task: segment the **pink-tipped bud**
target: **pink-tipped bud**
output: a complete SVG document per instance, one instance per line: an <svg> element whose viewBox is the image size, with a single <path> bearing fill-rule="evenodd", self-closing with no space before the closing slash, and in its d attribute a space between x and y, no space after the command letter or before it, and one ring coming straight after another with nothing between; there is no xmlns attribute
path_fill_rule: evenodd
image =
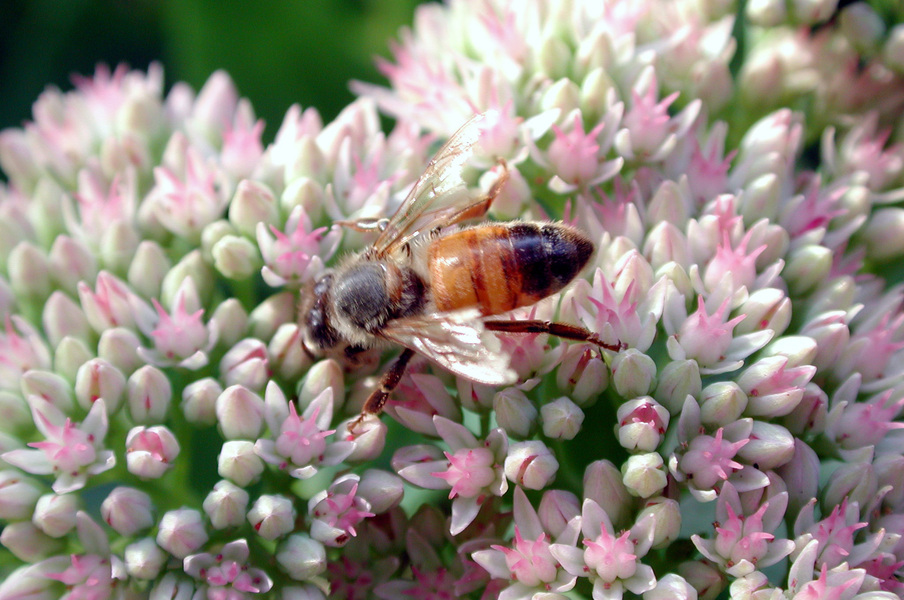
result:
<svg viewBox="0 0 904 600"><path fill-rule="evenodd" d="M573 493L562 490L547 490L542 497L537 512L544 530L550 533L551 537L555 540L562 533L569 522L575 517L581 515L581 504L579 500Z"/></svg>
<svg viewBox="0 0 904 600"><path fill-rule="evenodd" d="M504 463L504 471L507 478L511 481L526 488L539 490L544 488L554 480L559 464L551 450L542 442L538 440L518 442L510 444Z"/></svg>
<svg viewBox="0 0 904 600"><path fill-rule="evenodd" d="M155 479L161 477L171 468L180 451L180 446L174 434L166 426L154 426L150 427L136 426L129 431L126 440L126 459L129 472L143 479Z"/></svg>
<svg viewBox="0 0 904 600"><path fill-rule="evenodd" d="M670 416L666 408L648 396L643 396L620 405L617 414L619 443L629 451L651 452L658 447L668 427Z"/></svg>
<svg viewBox="0 0 904 600"><path fill-rule="evenodd" d="M131 536L149 527L154 524L153 512L154 508L150 496L146 493L134 488L121 486L113 489L101 505L101 518L118 533L124 536Z"/></svg>

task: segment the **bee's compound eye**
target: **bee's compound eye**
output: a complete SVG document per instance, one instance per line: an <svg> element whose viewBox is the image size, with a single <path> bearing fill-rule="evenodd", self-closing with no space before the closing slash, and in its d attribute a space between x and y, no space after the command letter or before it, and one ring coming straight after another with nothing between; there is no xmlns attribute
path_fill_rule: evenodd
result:
<svg viewBox="0 0 904 600"><path fill-rule="evenodd" d="M384 270L379 264L371 263L364 263L351 268L345 274L333 284L333 296L336 309L344 315L349 321L357 326L370 330L383 324L388 317L389 300L387 296Z"/></svg>

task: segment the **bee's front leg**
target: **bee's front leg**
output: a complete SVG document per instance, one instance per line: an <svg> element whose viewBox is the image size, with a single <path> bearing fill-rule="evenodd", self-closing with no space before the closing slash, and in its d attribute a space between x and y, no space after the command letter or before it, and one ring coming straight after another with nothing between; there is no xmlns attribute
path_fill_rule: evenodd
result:
<svg viewBox="0 0 904 600"><path fill-rule="evenodd" d="M383 217L381 218L363 218L355 220L346 220L334 221L337 225L361 232L381 232L385 230L389 222L389 218Z"/></svg>
<svg viewBox="0 0 904 600"><path fill-rule="evenodd" d="M358 418L349 426L349 431L353 433L367 415L379 415L392 392L398 385L410 360L414 355L414 351L406 348L382 376L378 386L367 399Z"/></svg>

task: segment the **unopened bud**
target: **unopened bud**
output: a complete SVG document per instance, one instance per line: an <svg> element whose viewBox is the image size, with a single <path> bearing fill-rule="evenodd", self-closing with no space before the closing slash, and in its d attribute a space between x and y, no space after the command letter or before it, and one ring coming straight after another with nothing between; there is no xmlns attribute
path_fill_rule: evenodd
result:
<svg viewBox="0 0 904 600"><path fill-rule="evenodd" d="M238 485L244 487L257 480L265 469L262 459L254 452L254 443L247 440L232 440L224 443L218 457L218 474L222 477L227 478Z"/></svg>
<svg viewBox="0 0 904 600"><path fill-rule="evenodd" d="M554 480L559 464L551 450L542 442L537 440L523 441L510 444L504 464L504 471L507 479L528 489L543 489Z"/></svg>
<svg viewBox="0 0 904 600"><path fill-rule="evenodd" d="M192 509L182 508L166 512L160 521L156 541L159 546L177 558L182 559L200 549L210 539L205 529L201 513Z"/></svg>
<svg viewBox="0 0 904 600"><path fill-rule="evenodd" d="M238 527L244 523L247 508L250 498L248 492L229 481L224 480L217 483L205 499L203 503L203 508L215 530L230 527Z"/></svg>
<svg viewBox="0 0 904 600"><path fill-rule="evenodd" d="M295 524L296 513L291 500L283 495L261 495L249 511L247 517L248 521L260 536L269 540L274 540L293 531Z"/></svg>
<svg viewBox="0 0 904 600"><path fill-rule="evenodd" d="M154 508L150 496L146 493L134 488L122 486L113 489L101 505L101 518L118 533L124 536L130 536L150 527L154 522L153 514Z"/></svg>

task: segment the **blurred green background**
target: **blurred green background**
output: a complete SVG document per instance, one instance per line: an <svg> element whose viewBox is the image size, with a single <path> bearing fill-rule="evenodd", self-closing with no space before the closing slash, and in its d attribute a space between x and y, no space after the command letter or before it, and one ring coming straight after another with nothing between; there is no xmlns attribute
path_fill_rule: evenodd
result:
<svg viewBox="0 0 904 600"><path fill-rule="evenodd" d="M114 66L122 62L141 70L154 60L164 65L167 88L177 81L186 81L197 91L213 71L224 68L233 78L242 96L249 98L259 117L266 121L265 140L271 140L285 112L292 103L316 107L327 122L354 98L347 85L351 79L382 81L372 61L376 54L388 56L389 41L397 37L400 26L411 24L417 0L170 0L0 0L0 127L19 126L31 117L31 105L45 87L51 84L65 90L72 89L70 74L92 74L98 62Z"/></svg>

